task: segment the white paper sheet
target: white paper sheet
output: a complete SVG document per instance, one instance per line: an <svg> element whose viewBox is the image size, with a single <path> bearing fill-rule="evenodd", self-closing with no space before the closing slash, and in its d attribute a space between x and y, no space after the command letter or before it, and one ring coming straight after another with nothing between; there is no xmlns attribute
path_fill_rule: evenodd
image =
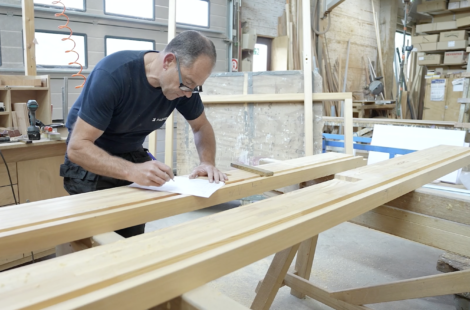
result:
<svg viewBox="0 0 470 310"><path fill-rule="evenodd" d="M211 183L205 179L190 179L187 177L178 177L178 176L174 178L174 182L172 181L166 182L163 186L159 187L153 186L144 186L134 183L128 186L132 187L145 189L159 191L191 195L200 197L209 198L212 194L226 184L222 182L216 183Z"/></svg>

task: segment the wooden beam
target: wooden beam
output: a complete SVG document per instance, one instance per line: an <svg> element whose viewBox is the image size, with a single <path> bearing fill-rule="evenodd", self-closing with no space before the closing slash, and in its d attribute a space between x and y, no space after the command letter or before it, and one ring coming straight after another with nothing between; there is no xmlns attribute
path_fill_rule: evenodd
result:
<svg viewBox="0 0 470 310"><path fill-rule="evenodd" d="M220 189L209 198L203 198L192 196L123 187L42 201L34 202L11 207L0 208L0 257L21 253L32 250L48 248L64 243L73 241L162 218L195 210L279 188L329 175L362 166L363 162L362 157L354 157L342 154L328 153L259 166L260 167L275 172L274 176L267 178L243 171L238 170L229 172L229 181ZM28 217L23 216L28 213Z"/></svg>
<svg viewBox="0 0 470 310"><path fill-rule="evenodd" d="M238 95L215 95L205 96L201 95L201 98L204 104L213 104L236 103L254 102L259 103L282 103L289 102L287 103L298 102L304 102L305 95L300 93L295 93L293 94L260 94ZM312 101L330 101L352 99L352 93L312 93Z"/></svg>
<svg viewBox="0 0 470 310"><path fill-rule="evenodd" d="M274 300L288 270L299 248L300 243L277 253L271 263L266 275L257 291L257 294L250 308L253 310L269 310Z"/></svg>
<svg viewBox="0 0 470 310"><path fill-rule="evenodd" d="M265 177L274 175L274 172L259 168L255 166L252 166L240 164L231 163L231 167L232 167L245 171L260 175Z"/></svg>
<svg viewBox="0 0 470 310"><path fill-rule="evenodd" d="M387 206L398 208L405 210L427 215L463 224L470 225L470 198L466 195L427 188L420 188L387 203Z"/></svg>
<svg viewBox="0 0 470 310"><path fill-rule="evenodd" d="M408 211L385 206L382 206L361 215L351 220L351 222L367 227L410 240L434 247L453 252L466 256L470 256L470 226L457 223Z"/></svg>
<svg viewBox="0 0 470 310"><path fill-rule="evenodd" d="M308 281L310 277L313 262L317 243L318 239L318 235L311 238L302 242L300 245L296 260L295 267L295 274L304 279ZM305 298L305 294L301 292L291 288L291 294L301 299Z"/></svg>
<svg viewBox="0 0 470 310"><path fill-rule="evenodd" d="M313 72L312 67L312 61L311 48L312 44L311 39L311 19L310 0L302 0L302 6L304 9L302 10L303 34L303 57L304 89L304 129L305 133L304 148L305 146L304 153L306 156L314 154L314 135L321 135L321 132L313 132L313 124L314 120L313 111L313 106L312 102L313 98L312 94L313 90L312 79ZM322 117L322 115L315 115L315 117Z"/></svg>
<svg viewBox="0 0 470 310"><path fill-rule="evenodd" d="M461 123L446 121L438 121L416 120L411 120L389 119L383 119L361 118L354 118L353 123L356 127L356 124L364 127L365 125L384 124L408 125L411 126L415 125L444 127L453 128L467 128L469 123ZM323 117L323 121L327 124L331 124L332 125L337 124L338 126L344 122L344 117Z"/></svg>
<svg viewBox="0 0 470 310"><path fill-rule="evenodd" d="M138 236L113 244L65 256L37 266L29 266L0 275L0 283L9 283L0 288L0 298L3 310L23 308L80 309L126 308L145 309L172 299L199 286L265 257L299 243L343 222L355 217L384 203L469 163L470 159L470 149L464 147L442 146L413 153L345 173L347 177L356 176L352 183L338 178L291 193L230 210L172 227ZM166 204L167 209L176 205ZM262 179L268 181L276 176ZM468 278L465 285L470 285ZM449 291L441 286L443 291Z"/></svg>
<svg viewBox="0 0 470 310"><path fill-rule="evenodd" d="M331 297L339 299L356 305L369 304L410 299L422 298L426 297L462 293L470 290L470 270L435 275L401 281L380 285L335 292L331 293Z"/></svg>
<svg viewBox="0 0 470 310"><path fill-rule="evenodd" d="M389 94L387 92L387 80L385 75L383 58L382 57L381 36L380 37L379 23L377 15L374 6L374 0L371 0L372 10L375 29L377 42L377 51L379 58L379 62L381 70L381 73L383 77L384 93L384 98L388 98Z"/></svg>
<svg viewBox="0 0 470 310"><path fill-rule="evenodd" d="M24 51L25 73L26 76L36 76L37 72L36 70L35 47L35 41L34 4L34 0L22 0L22 7L23 39Z"/></svg>
<svg viewBox="0 0 470 310"><path fill-rule="evenodd" d="M171 168L173 168L173 156L174 134L174 113L171 113L167 119L165 123L165 164ZM176 33L176 0L169 0L169 4L168 8L169 12L168 19L168 43L175 37Z"/></svg>
<svg viewBox="0 0 470 310"><path fill-rule="evenodd" d="M344 128L344 139L345 153L348 154L352 155L354 151L353 148L353 118L352 99L346 99L344 102L344 121L345 119Z"/></svg>
<svg viewBox="0 0 470 310"><path fill-rule="evenodd" d="M378 48L379 57L381 56L381 73L384 77L384 84L386 91L384 89L384 94L385 98L391 98L391 93L394 77L393 62L396 54L395 47L395 34L397 30L397 25L398 21L397 14L399 8L398 5L398 1L392 0L380 0L379 13L379 19L377 27L379 27L379 38L380 44ZM405 119L406 115L404 114L403 118ZM400 43L400 50L401 48L401 41Z"/></svg>
<svg viewBox="0 0 470 310"><path fill-rule="evenodd" d="M324 304L337 310L370 310L370 308L363 306L359 306L350 304L338 299L331 297L329 292L296 275L291 273L287 273L284 282L286 285Z"/></svg>

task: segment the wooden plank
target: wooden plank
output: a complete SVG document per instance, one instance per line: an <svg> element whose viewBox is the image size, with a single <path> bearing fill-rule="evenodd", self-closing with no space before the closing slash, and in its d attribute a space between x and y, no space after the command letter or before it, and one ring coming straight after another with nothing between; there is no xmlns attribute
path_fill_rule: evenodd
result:
<svg viewBox="0 0 470 310"><path fill-rule="evenodd" d="M303 49L302 58L304 77L304 115L305 139L304 143L305 147L305 155L314 155L314 134L320 134L313 132L313 124L314 120L313 111L313 106L312 102L313 98L312 94L313 90L312 79L312 59L311 48L312 44L311 39L311 15L310 9L302 10L302 19ZM302 0L302 7L307 8L311 8L310 0ZM323 115L315 115L315 117L320 117Z"/></svg>
<svg viewBox="0 0 470 310"><path fill-rule="evenodd" d="M253 310L269 310L274 300L288 270L299 248L300 243L277 253L276 254L266 274L250 308Z"/></svg>
<svg viewBox="0 0 470 310"><path fill-rule="evenodd" d="M14 107L17 117L18 124L18 128L21 134L23 135L27 135L27 129L29 125L29 121L26 103L14 103Z"/></svg>
<svg viewBox="0 0 470 310"><path fill-rule="evenodd" d="M344 130L344 140L345 152L346 154L350 154L352 155L354 151L353 148L353 126L352 99L346 99L344 102L344 109L345 107L344 114L345 123Z"/></svg>
<svg viewBox="0 0 470 310"><path fill-rule="evenodd" d="M35 46L35 34L34 11L34 0L22 0L22 15L23 37L24 55L25 71L25 75L30 76L35 76L36 74Z"/></svg>
<svg viewBox="0 0 470 310"><path fill-rule="evenodd" d="M470 225L470 199L468 196L461 194L426 188L420 188L387 203L387 206L398 208L443 219L463 224Z"/></svg>
<svg viewBox="0 0 470 310"><path fill-rule="evenodd" d="M331 296L352 304L358 305L412 299L460 293L465 292L470 290L470 270L462 271L444 274L435 275L394 282L387 284L359 288L331 293Z"/></svg>
<svg viewBox="0 0 470 310"><path fill-rule="evenodd" d="M260 94L238 95L211 95L209 96L201 95L201 98L204 104L212 104L219 103L217 104L228 103L243 103L247 102L266 103L283 103L304 102L304 94L298 93L292 94ZM312 93L312 101L341 100L352 99L352 93L335 93Z"/></svg>
<svg viewBox="0 0 470 310"><path fill-rule="evenodd" d="M318 236L314 236L313 238L303 241L300 245L296 260L295 267L295 274L300 277L308 281L310 277L313 262L317 243L318 239ZM291 288L291 294L301 299L305 298L305 294L301 292Z"/></svg>
<svg viewBox="0 0 470 310"><path fill-rule="evenodd" d="M30 202L59 197L67 196L69 195L65 190L63 186L63 179L60 175L60 166L64 161L64 156L58 156L17 162L18 176L18 183L21 188L21 192L20 203Z"/></svg>
<svg viewBox="0 0 470 310"><path fill-rule="evenodd" d="M415 125L426 126L437 126L441 127L458 128L466 128L468 123L461 123L446 121L441 121L419 120L405 120L395 119L373 118L354 118L353 121L354 124L359 124L363 127L367 125L382 124L407 125L411 126ZM331 125L335 124L339 125L345 122L344 121L343 117L323 117L323 120L326 124ZM458 126L462 124L462 127Z"/></svg>
<svg viewBox="0 0 470 310"><path fill-rule="evenodd" d="M373 0L371 0L372 10L375 29L376 34L377 46L377 51L379 58L380 67L381 69L381 73L383 77L384 92L383 92L385 97L388 98L389 94L387 92L387 85L388 87L387 80L388 76L387 78L385 75L384 65L382 55L381 39L379 27L377 14L376 14Z"/></svg>
<svg viewBox="0 0 470 310"><path fill-rule="evenodd" d="M63 156L66 151L66 146L65 141L51 141L41 140L39 141L35 141L30 144L20 143L9 143L4 145L0 145L0 149L4 155L5 159L8 163L13 162L17 162L41 158L46 158L60 155Z"/></svg>
<svg viewBox="0 0 470 310"><path fill-rule="evenodd" d="M62 257L50 262L43 262L38 268L29 266L0 275L0 283L9 283L0 289L3 310L31 307L57 309L85 309L121 308L146 309L181 295L203 284L305 240L356 216L383 204L466 164L470 161L470 152L469 148L445 146L417 152L374 165L377 171L384 167L388 173L379 178L370 175L368 170L366 179L354 182L349 182L335 179L285 195L223 212L176 226L124 240L118 243L96 248ZM172 204L166 204L166 208L174 208ZM29 282L22 281L27 274ZM265 182L273 178L264 178ZM369 166L361 168L369 170Z"/></svg>
<svg viewBox="0 0 470 310"><path fill-rule="evenodd" d="M274 175L274 172L259 168L255 166L252 166L240 164L231 163L231 167L232 167L245 171L260 175L265 177Z"/></svg>
<svg viewBox="0 0 470 310"><path fill-rule="evenodd" d="M165 164L171 168L174 166L173 159L174 132L174 124L175 120L174 117L174 113L171 113L167 119L165 123ZM168 43L175 37L176 33L176 0L169 0L168 12Z"/></svg>
<svg viewBox="0 0 470 310"><path fill-rule="evenodd" d="M383 206L377 208L351 220L351 222L367 227L410 240L441 249L461 254L461 255L470 256L470 226L457 223L391 207Z"/></svg>
<svg viewBox="0 0 470 310"><path fill-rule="evenodd" d="M200 209L233 200L329 175L364 165L361 157L354 157L341 154L327 153L313 156L260 166L275 172L274 176L266 178L244 171L230 171L229 176L229 181L220 189L209 198L205 198L161 192L150 191L127 187L118 188L72 196L63 197L52 200L24 204L16 208L0 209L0 256L20 253L26 250L51 247L68 242L174 215ZM28 218L24 218L24 214L29 214Z"/></svg>
<svg viewBox="0 0 470 310"><path fill-rule="evenodd" d="M381 110L391 110L395 109L395 104L385 104L381 105L377 104L372 104L374 105L367 105L359 106L358 109L361 110L370 110L374 109Z"/></svg>
<svg viewBox="0 0 470 310"><path fill-rule="evenodd" d="M12 120L12 124L14 128L19 128L18 125L18 121L17 116L15 111L12 111L11 114Z"/></svg>
<svg viewBox="0 0 470 310"><path fill-rule="evenodd" d="M337 310L367 310L371 309L365 306L361 306L353 305L337 299L331 297L329 292L296 275L291 273L287 273L284 280L285 284L294 289L324 304Z"/></svg>

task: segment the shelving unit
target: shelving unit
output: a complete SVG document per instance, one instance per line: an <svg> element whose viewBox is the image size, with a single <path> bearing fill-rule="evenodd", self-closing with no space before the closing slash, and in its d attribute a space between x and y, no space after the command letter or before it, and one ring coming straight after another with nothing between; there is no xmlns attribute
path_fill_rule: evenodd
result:
<svg viewBox="0 0 470 310"><path fill-rule="evenodd" d="M4 112L0 112L0 127L13 127L12 113L14 110L14 103L26 103L30 100L36 100L40 106L36 112L36 118L40 120L45 124L50 124L52 121L51 100L50 89L50 79L48 75L38 76L16 76L0 75L0 98L0 102L4 102L5 110ZM27 84L36 84L41 86L30 86ZM27 86L19 86L22 84Z"/></svg>

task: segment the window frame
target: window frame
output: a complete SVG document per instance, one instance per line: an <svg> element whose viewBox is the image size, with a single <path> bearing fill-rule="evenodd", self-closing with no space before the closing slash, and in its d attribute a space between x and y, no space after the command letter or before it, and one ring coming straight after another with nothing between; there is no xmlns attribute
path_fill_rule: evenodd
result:
<svg viewBox="0 0 470 310"><path fill-rule="evenodd" d="M153 49L154 51L156 47L156 43L155 40L148 39L134 38L124 37L108 35L105 35L104 40L104 53L106 58L108 56L107 51L107 40L108 38L113 39L119 39L126 40L139 41L152 42L153 44Z"/></svg>
<svg viewBox="0 0 470 310"><path fill-rule="evenodd" d="M202 26L193 24L185 23L176 22L177 25L181 25L193 27L196 27L204 29L210 29L211 25L211 14L210 16L211 10L211 4L210 0L197 0L200 1L207 2L208 4L208 21L207 26Z"/></svg>
<svg viewBox="0 0 470 310"><path fill-rule="evenodd" d="M155 9L156 3L155 5L155 0L152 0L153 5L152 6L152 18L148 18L135 16L122 14L112 13L107 13L106 10L106 1L108 0L103 0L103 14L105 15L116 16L134 19L147 20L155 21Z"/></svg>
<svg viewBox="0 0 470 310"><path fill-rule="evenodd" d="M50 4L34 3L34 6L43 7L53 9L63 9L63 6ZM85 0L81 0L83 1L83 11L82 9L72 8L66 7L66 13L69 9L71 11L82 12L86 12L87 7L86 6L86 2Z"/></svg>
<svg viewBox="0 0 470 310"><path fill-rule="evenodd" d="M87 69L88 67L88 52L87 39L87 35L86 33L82 33L74 32L73 35L85 36L84 37L84 46L85 60L85 64L82 64L83 69ZM53 65L54 66L48 65L40 65L36 64L37 69L38 68L42 68L67 69L69 70L74 69L80 69L80 67L78 66L73 66ZM51 34L68 35L71 33L67 31L54 31L48 30L36 29L35 32L47 33ZM24 41L23 43L23 64L24 62Z"/></svg>

